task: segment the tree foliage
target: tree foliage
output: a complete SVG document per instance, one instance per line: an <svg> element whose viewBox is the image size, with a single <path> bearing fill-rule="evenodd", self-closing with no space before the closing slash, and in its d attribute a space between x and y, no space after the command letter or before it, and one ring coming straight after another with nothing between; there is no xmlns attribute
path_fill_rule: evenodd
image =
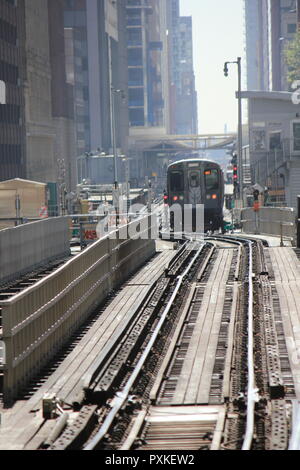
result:
<svg viewBox="0 0 300 470"><path fill-rule="evenodd" d="M293 82L300 79L300 32L299 29L293 40L289 41L285 48L284 52L285 62L288 68L287 79L290 86L291 86Z"/></svg>

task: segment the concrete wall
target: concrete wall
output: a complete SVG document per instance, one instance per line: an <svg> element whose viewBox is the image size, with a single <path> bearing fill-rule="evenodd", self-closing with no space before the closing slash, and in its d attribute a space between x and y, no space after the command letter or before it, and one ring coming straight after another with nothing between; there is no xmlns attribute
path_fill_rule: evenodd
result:
<svg viewBox="0 0 300 470"><path fill-rule="evenodd" d="M46 262L59 257L69 254L70 250L69 239L69 227L67 218L56 218L48 219L0 231L0 285L12 280L21 274L28 272L34 268L40 266Z"/></svg>
<svg viewBox="0 0 300 470"><path fill-rule="evenodd" d="M252 208L243 209L241 212L241 218L242 232L250 234L266 234L280 236L286 237L294 239L296 235L296 214L294 210L289 208L280 208L262 207L259 212L255 212Z"/></svg>

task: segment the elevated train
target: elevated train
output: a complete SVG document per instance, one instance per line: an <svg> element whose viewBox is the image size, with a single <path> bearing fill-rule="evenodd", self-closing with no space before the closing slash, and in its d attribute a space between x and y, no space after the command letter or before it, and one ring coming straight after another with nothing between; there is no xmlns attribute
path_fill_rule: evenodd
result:
<svg viewBox="0 0 300 470"><path fill-rule="evenodd" d="M165 198L170 208L173 204L178 204L183 208L184 205L191 205L193 213L192 231L195 232L196 205L204 205L204 232L222 229L223 232L224 223L223 219L224 197L224 175L220 165L213 161L201 159L189 159L176 162L172 164L168 167L167 182L167 194ZM171 229L174 229L174 217L171 212L170 219ZM181 224L184 225L184 216Z"/></svg>

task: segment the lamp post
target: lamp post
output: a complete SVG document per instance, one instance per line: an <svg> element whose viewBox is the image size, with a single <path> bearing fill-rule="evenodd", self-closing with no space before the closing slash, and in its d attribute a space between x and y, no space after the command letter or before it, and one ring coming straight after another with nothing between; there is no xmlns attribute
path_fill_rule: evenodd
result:
<svg viewBox="0 0 300 470"><path fill-rule="evenodd" d="M111 86L111 91L110 95L111 101L111 128L112 142L114 161L114 180L115 200L117 201L116 208L116 225L119 226L119 197L118 190L119 186L118 181L118 155L117 151L116 132L116 122L115 99L115 95L121 94L123 100L124 98L124 91L120 89L117 89Z"/></svg>
<svg viewBox="0 0 300 470"><path fill-rule="evenodd" d="M224 73L225 77L228 77L228 64L236 64L238 68L238 126L238 164L239 184L238 194L240 199L243 194L243 157L242 153L243 149L242 138L242 106L241 89L242 83L241 58L238 56L237 61L229 62L225 62L224 69Z"/></svg>

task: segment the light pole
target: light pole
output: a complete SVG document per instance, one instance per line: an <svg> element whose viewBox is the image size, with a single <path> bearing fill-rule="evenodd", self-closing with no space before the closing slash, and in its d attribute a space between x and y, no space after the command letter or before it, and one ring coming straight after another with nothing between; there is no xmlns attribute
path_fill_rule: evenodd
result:
<svg viewBox="0 0 300 470"><path fill-rule="evenodd" d="M115 101L115 97L117 94L121 94L123 100L124 98L124 91L120 89L117 89L111 86L111 92L110 96L111 100L111 128L112 142L114 161L114 179L115 201L117 202L116 207L116 225L119 226L119 200L118 187L119 189L118 180L118 155L117 151L116 132L116 122Z"/></svg>
<svg viewBox="0 0 300 470"><path fill-rule="evenodd" d="M242 104L241 91L242 79L241 62L241 58L238 56L237 61L229 62L225 62L224 69L224 73L225 77L228 77L228 64L236 64L238 68L238 126L238 166L239 182L238 193L240 199L243 194L243 158L242 151L243 147L242 138Z"/></svg>

